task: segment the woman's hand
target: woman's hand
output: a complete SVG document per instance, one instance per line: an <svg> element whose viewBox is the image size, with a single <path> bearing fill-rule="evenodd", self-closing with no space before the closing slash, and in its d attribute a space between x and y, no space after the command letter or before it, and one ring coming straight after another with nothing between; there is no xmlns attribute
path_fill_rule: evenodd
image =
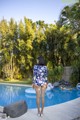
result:
<svg viewBox="0 0 80 120"><path fill-rule="evenodd" d="M48 85L46 82L46 89Z"/></svg>
<svg viewBox="0 0 80 120"><path fill-rule="evenodd" d="M45 85L47 89L48 84L46 83Z"/></svg>
<svg viewBox="0 0 80 120"><path fill-rule="evenodd" d="M34 84L32 84L32 88L34 89Z"/></svg>

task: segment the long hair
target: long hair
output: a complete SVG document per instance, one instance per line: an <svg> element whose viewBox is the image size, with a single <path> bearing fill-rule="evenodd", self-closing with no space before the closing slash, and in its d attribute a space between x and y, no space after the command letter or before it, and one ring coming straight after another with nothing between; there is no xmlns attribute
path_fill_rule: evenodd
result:
<svg viewBox="0 0 80 120"><path fill-rule="evenodd" d="M38 65L45 65L45 61L43 57L44 56L40 56L37 58L39 61Z"/></svg>

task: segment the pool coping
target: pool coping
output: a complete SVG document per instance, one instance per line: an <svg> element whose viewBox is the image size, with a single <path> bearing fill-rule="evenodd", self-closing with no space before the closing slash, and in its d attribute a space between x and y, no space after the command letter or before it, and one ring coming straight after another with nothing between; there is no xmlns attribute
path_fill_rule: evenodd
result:
<svg viewBox="0 0 80 120"><path fill-rule="evenodd" d="M17 86L15 85L20 86L31 87L31 85L25 84L20 84L8 83L0 83L1 84L7 85L5 84L10 85Z"/></svg>
<svg viewBox="0 0 80 120"><path fill-rule="evenodd" d="M17 118L8 118L6 119L13 120L54 120L52 119L57 120L80 120L80 98L78 98L67 102L52 106L46 107L44 109L44 116L42 117L38 117L37 114L37 109L28 109L27 113L26 113L23 115ZM0 110L4 108L0 107ZM2 119L0 119L0 120L4 120Z"/></svg>

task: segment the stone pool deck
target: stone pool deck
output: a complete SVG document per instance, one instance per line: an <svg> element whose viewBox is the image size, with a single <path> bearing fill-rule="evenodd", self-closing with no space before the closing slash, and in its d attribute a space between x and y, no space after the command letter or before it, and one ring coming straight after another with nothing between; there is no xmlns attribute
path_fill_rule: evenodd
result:
<svg viewBox="0 0 80 120"><path fill-rule="evenodd" d="M15 118L7 118L7 120L80 120L80 98L77 98L77 99L69 101L70 102L61 103L63 104L56 105L49 107L45 107L44 110L44 116L42 117L38 117L37 114L37 109L28 109L27 113L26 113L23 115L19 117ZM0 107L0 111L4 110L2 109L4 108ZM0 120L4 120L6 119L2 119L0 116Z"/></svg>

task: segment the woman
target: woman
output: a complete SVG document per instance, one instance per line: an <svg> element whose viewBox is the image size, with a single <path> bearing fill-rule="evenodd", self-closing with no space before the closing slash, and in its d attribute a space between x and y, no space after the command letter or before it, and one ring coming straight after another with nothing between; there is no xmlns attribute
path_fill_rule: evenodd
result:
<svg viewBox="0 0 80 120"><path fill-rule="evenodd" d="M48 80L47 79L47 66L45 64L44 58L41 56L40 55L37 59L37 63L38 64L34 65L33 72L33 82L32 87L35 89L36 93L36 100L38 111L38 116L42 116L43 114L44 105L45 91L47 87ZM40 97L41 99L41 103L42 107L41 105L41 111L40 108Z"/></svg>

